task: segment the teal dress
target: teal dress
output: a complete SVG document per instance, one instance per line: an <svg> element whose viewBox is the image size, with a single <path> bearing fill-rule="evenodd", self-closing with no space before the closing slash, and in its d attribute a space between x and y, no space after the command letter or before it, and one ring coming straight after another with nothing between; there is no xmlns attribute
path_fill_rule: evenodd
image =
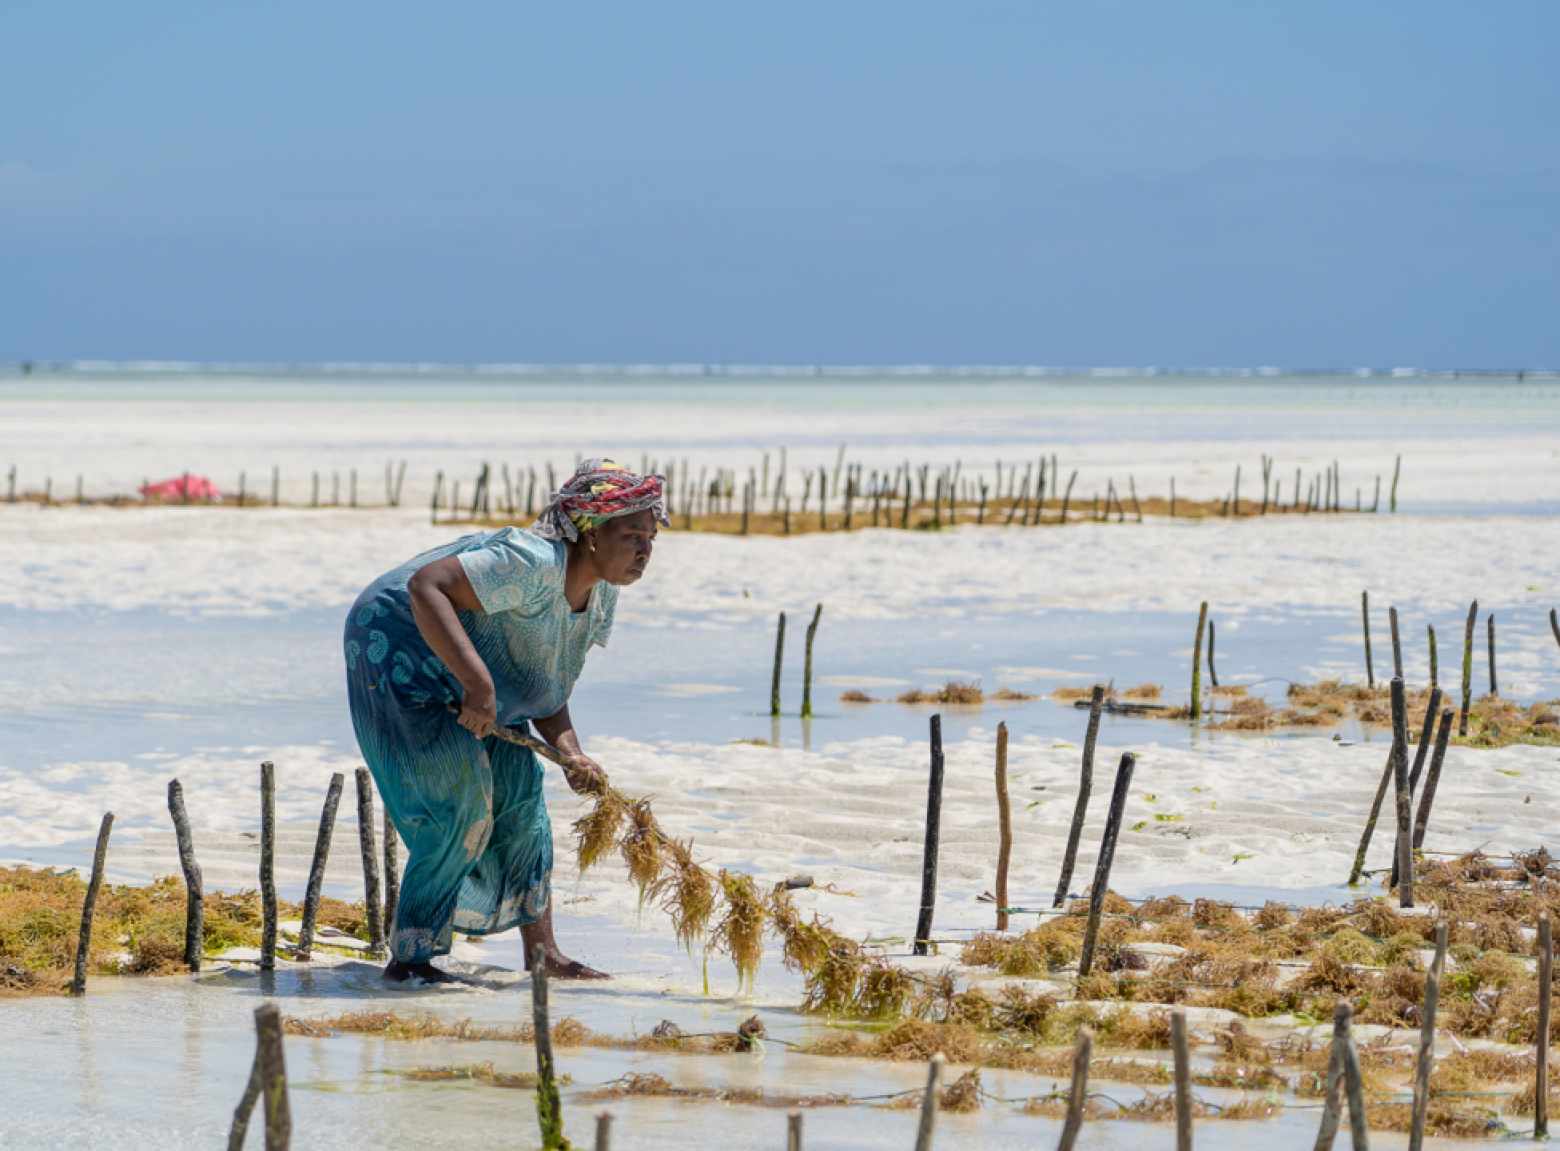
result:
<svg viewBox="0 0 1560 1151"><path fill-rule="evenodd" d="M603 582L594 586L585 610L573 613L564 597L567 546L515 528L471 535L418 556L372 583L352 605L344 638L351 715L359 746L408 853L390 942L393 958L416 965L449 951L453 933L491 934L540 919L549 901L553 837L542 794L543 767L531 751L490 737L480 740L460 725L447 706L462 697L461 685L427 645L412 618L406 583L425 564L454 555L461 563L484 610L458 613L463 628L493 677L499 724L524 728L528 721L552 716L567 703L591 645L606 646L612 628L618 588Z"/></svg>

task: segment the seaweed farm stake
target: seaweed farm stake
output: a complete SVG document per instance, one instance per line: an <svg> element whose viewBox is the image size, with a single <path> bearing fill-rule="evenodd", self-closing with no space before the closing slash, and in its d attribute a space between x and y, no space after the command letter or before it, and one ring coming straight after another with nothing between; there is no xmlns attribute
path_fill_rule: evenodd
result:
<svg viewBox="0 0 1560 1151"><path fill-rule="evenodd" d="M107 846L114 818L113 813L105 813L101 822L95 850L93 868L84 898L73 980L70 987L70 995L81 996L85 993L89 955L96 898L101 888L106 861Z"/></svg>
<svg viewBox="0 0 1560 1151"><path fill-rule="evenodd" d="M1487 616L1488 665L1491 696L1498 696L1498 691L1496 664L1496 632L1493 611Z"/></svg>
<svg viewBox="0 0 1560 1151"><path fill-rule="evenodd" d="M1551 919L1548 910L1543 910L1538 914L1538 989L1537 1038L1535 1094L1535 1139L1548 1138L1548 1068L1552 1003L1553 955Z"/></svg>
<svg viewBox="0 0 1560 1151"><path fill-rule="evenodd" d="M1362 1077L1357 1048L1352 1033L1352 1005L1344 1002L1348 1010L1344 1017L1341 1047L1341 1059L1344 1081L1348 1097L1352 1140L1355 1151L1368 1151L1368 1129Z"/></svg>
<svg viewBox="0 0 1560 1151"><path fill-rule="evenodd" d="M1334 1144L1341 1111L1344 1074L1344 1058L1343 1043L1349 1029L1352 1016L1352 1007L1348 1000L1340 999L1335 1004L1333 1030L1329 1062L1324 1083L1324 1104L1323 1117L1314 1146L1313 1151L1331 1151Z"/></svg>
<svg viewBox="0 0 1560 1151"><path fill-rule="evenodd" d="M913 953L918 956L928 955L935 903L937 866L940 832L940 811L944 770L940 714L934 714L930 720L930 767L923 858L921 898L916 932L913 938Z"/></svg>
<svg viewBox="0 0 1560 1151"><path fill-rule="evenodd" d="M1211 619L1208 624L1208 668L1211 687L1218 689L1219 683L1217 678L1214 658L1215 652L1215 624Z"/></svg>
<svg viewBox="0 0 1560 1151"><path fill-rule="evenodd" d="M1366 854L1380 813L1388 785L1393 782L1396 752L1395 739L1394 745L1390 751L1362 836L1348 882L1348 886L1353 886L1359 882L1363 874Z"/></svg>
<svg viewBox="0 0 1560 1151"><path fill-rule="evenodd" d="M559 1089L555 1077L555 1066L549 1020L547 962L545 947L539 943L532 950L531 978L533 1005L533 1022L538 1073L536 1104L544 1151L556 1151L569 1148L570 1144L564 1135Z"/></svg>
<svg viewBox="0 0 1560 1151"><path fill-rule="evenodd" d="M257 1050L243 1096L235 1110L228 1143L229 1151L242 1151L255 1104L264 1093L265 1099L266 1129L264 1144L268 1151L274 1148L286 1149L290 1143L291 1127L290 1109L287 1091L279 1009L273 1003L256 1008Z"/></svg>
<svg viewBox="0 0 1560 1151"><path fill-rule="evenodd" d="M815 606L815 613L806 633L804 667L804 687L801 714L801 718L812 718L813 714L810 697L812 674L812 657L814 640L818 628L822 610L822 603Z"/></svg>
<svg viewBox="0 0 1560 1151"><path fill-rule="evenodd" d="M1190 1088L1190 1060L1185 1011L1183 1007L1175 1007L1171 1013L1171 1035L1173 1052L1177 1138L1177 1151L1192 1151L1192 1100Z"/></svg>
<svg viewBox="0 0 1560 1151"><path fill-rule="evenodd" d="M604 1111L597 1116L595 1140L595 1151L610 1151L610 1136L613 1117L610 1112Z"/></svg>
<svg viewBox="0 0 1560 1151"><path fill-rule="evenodd" d="M1404 675L1398 619L1398 615L1395 606L1389 606L1389 622L1394 664L1394 677L1401 679Z"/></svg>
<svg viewBox="0 0 1560 1151"><path fill-rule="evenodd" d="M1367 677L1367 687L1374 688L1373 662L1371 653L1369 619L1368 598L1368 590L1362 593L1362 613L1363 631Z"/></svg>
<svg viewBox="0 0 1560 1151"><path fill-rule="evenodd" d="M1430 674L1430 684L1432 688L1438 687L1438 664L1435 632L1433 625L1427 625Z"/></svg>
<svg viewBox="0 0 1560 1151"><path fill-rule="evenodd" d="M1435 924L1435 957L1426 980L1422 1010L1422 1022L1413 1087L1413 1111L1409 1141L1409 1151L1420 1151L1423 1143L1426 1116L1431 1089L1430 1082L1434 1059L1435 1024L1440 986L1444 971L1447 942L1447 923L1443 920Z"/></svg>
<svg viewBox="0 0 1560 1151"><path fill-rule="evenodd" d="M1208 606L1205 600L1201 605L1194 646L1191 692L1191 719L1195 722L1201 718L1201 657L1203 636L1207 620Z"/></svg>
<svg viewBox="0 0 1560 1151"><path fill-rule="evenodd" d="M1104 697L1104 685L1095 684L1092 690L1090 714L1084 743L1079 794L1076 802L1061 874L1052 907L1061 907L1068 895L1092 786L1092 771L1094 754Z"/></svg>
<svg viewBox="0 0 1560 1151"><path fill-rule="evenodd" d="M1086 977L1091 970L1100 921L1103 910L1117 840L1124 817L1128 791L1135 766L1135 757L1131 752L1123 754L1118 768L1108 816L1099 852L1094 880L1090 892L1089 912L1079 960L1078 979Z"/></svg>
<svg viewBox="0 0 1560 1151"><path fill-rule="evenodd" d="M398 861L397 834L387 808L383 822L384 863L385 869L385 894L384 917L385 930L387 937L393 933L399 898L400 875Z"/></svg>
<svg viewBox="0 0 1560 1151"><path fill-rule="evenodd" d="M168 806L175 830L181 866L186 880L187 899L184 961L191 972L200 972L203 947L203 885L201 872L194 855L191 833L180 782L176 779L170 781L168 789Z"/></svg>
<svg viewBox="0 0 1560 1151"><path fill-rule="evenodd" d="M1474 627L1476 623L1477 605L1476 599L1470 606L1466 624L1462 674L1462 699L1458 733L1459 737L1467 735L1469 714L1471 702L1472 652Z"/></svg>
<svg viewBox="0 0 1560 1151"><path fill-rule="evenodd" d="M785 612L780 612L779 617L773 670L770 715L777 718L781 715L780 696L781 677L786 618Z"/></svg>
<svg viewBox="0 0 1560 1151"><path fill-rule="evenodd" d="M345 780L341 773L333 773L324 803L308 880L296 956L302 961L310 958L318 906L338 806Z"/></svg>
<svg viewBox="0 0 1560 1151"><path fill-rule="evenodd" d="M787 1151L802 1151L803 1144L802 1140L803 1118L800 1112L793 1111L787 1115Z"/></svg>
<svg viewBox="0 0 1560 1151"><path fill-rule="evenodd" d="M1393 477L1390 492L1390 512L1395 514L1396 510L1398 479L1399 479L1401 464L1401 455L1396 457Z"/></svg>
<svg viewBox="0 0 1560 1151"><path fill-rule="evenodd" d="M1092 1050L1093 1028L1087 1024L1078 1029L1070 1083L1069 1100L1064 1126L1058 1145L1058 1151L1073 1151L1082 1122L1087 1093L1088 1074Z"/></svg>
<svg viewBox="0 0 1560 1151"><path fill-rule="evenodd" d="M1075 468L1071 474L1064 493L1059 523L1065 524L1067 517L1067 513L1071 492L1078 473Z"/></svg>
<svg viewBox="0 0 1560 1151"><path fill-rule="evenodd" d="M1419 781L1427 759L1427 752L1433 739L1437 715L1443 696L1438 687L1432 689L1424 720L1413 767L1409 779L1409 792L1411 797L1416 793Z"/></svg>
<svg viewBox="0 0 1560 1151"><path fill-rule="evenodd" d="M1176 514L1176 498L1174 477L1170 477L1170 489L1169 514L1172 519Z"/></svg>
<svg viewBox="0 0 1560 1151"><path fill-rule="evenodd" d="M921 1110L916 1142L916 1151L931 1151L938 1107L938 1091L942 1070L947 1061L946 1056L939 1052L930 1059L928 1070L928 1080Z"/></svg>
<svg viewBox="0 0 1560 1151"><path fill-rule="evenodd" d="M274 876L275 830L275 786L274 763L266 761L261 764L262 825L261 834L261 854L259 872L263 916L260 970L272 970L275 966L278 908Z"/></svg>
<svg viewBox="0 0 1560 1151"><path fill-rule="evenodd" d="M999 850L995 886L997 905L997 931L1008 930L1008 876L1012 846L1011 813L1007 774L1008 730L1005 722L999 722L997 731L995 776L999 821Z"/></svg>
<svg viewBox="0 0 1560 1151"><path fill-rule="evenodd" d="M1552 608L1549 614L1549 619L1554 636L1558 645L1560 645L1560 615L1557 610Z"/></svg>
<svg viewBox="0 0 1560 1151"><path fill-rule="evenodd" d="M1412 846L1416 851L1422 847L1428 819L1441 772L1449 740L1454 713L1451 708L1444 708L1441 713L1439 728L1434 752L1432 756L1416 819Z"/></svg>
<svg viewBox="0 0 1560 1151"><path fill-rule="evenodd" d="M1240 513L1240 499L1239 492L1241 468L1238 464L1235 471L1233 494L1233 506L1234 514L1238 517Z"/></svg>
<svg viewBox="0 0 1560 1151"><path fill-rule="evenodd" d="M358 825L365 886L365 910L372 954L381 955L386 952L386 931L381 912L380 896L381 892L378 859L374 837L374 785L367 767L359 767L355 773L358 808Z"/></svg>
<svg viewBox="0 0 1560 1151"><path fill-rule="evenodd" d="M1403 680L1396 675L1391 682L1391 696L1393 723L1392 765L1396 797L1397 833L1395 845L1394 879L1398 887L1400 908L1413 908L1412 811L1408 780L1407 744L1408 740L1406 703Z"/></svg>

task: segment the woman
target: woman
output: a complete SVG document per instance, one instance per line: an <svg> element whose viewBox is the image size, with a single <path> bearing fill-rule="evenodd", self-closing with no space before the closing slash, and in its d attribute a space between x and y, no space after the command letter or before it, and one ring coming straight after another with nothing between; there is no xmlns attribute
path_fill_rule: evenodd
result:
<svg viewBox="0 0 1560 1151"><path fill-rule="evenodd" d="M567 781L576 792L593 791L606 777L581 750L566 703L591 645L607 645L619 587L638 581L650 559L658 523L666 524L662 476L637 476L606 459L582 463L529 530L511 528L468 536L417 557L371 584L353 605L344 634L350 706L357 740L395 826L409 848L384 978L450 981L430 960L449 951L454 930L481 936L521 925L528 969L535 944L544 945L550 977L608 978L562 955L553 938L549 898L553 838L542 794L543 768L530 750L496 739L494 726L534 724L541 737L582 765Z"/></svg>

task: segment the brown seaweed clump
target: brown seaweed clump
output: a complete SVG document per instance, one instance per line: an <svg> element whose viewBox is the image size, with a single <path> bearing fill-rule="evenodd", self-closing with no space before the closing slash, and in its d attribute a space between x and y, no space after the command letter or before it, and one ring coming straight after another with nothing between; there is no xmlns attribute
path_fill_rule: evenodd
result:
<svg viewBox="0 0 1560 1151"><path fill-rule="evenodd" d="M651 810L649 798L645 797L633 801L627 808L629 827L620 842L620 851L628 870L630 877L640 890L641 904L647 898L651 888L661 873L663 860L662 853L663 839Z"/></svg>
<svg viewBox="0 0 1560 1151"><path fill-rule="evenodd" d="M691 954L696 942L703 937L716 906L716 883L709 873L691 858L692 839L685 842L671 841L667 844L665 864L646 893L647 899L656 903L670 915L677 939Z"/></svg>
<svg viewBox="0 0 1560 1151"><path fill-rule="evenodd" d="M577 866L581 875L589 870L617 843L626 812L624 801L611 790L595 797L594 807L585 815L574 822L571 829L576 841Z"/></svg>
<svg viewBox="0 0 1560 1151"><path fill-rule="evenodd" d="M769 916L764 901L759 897L752 877L722 869L719 874L719 886L725 897L725 911L710 937L707 949L727 954L738 971L739 984L751 986L762 959L765 933Z"/></svg>

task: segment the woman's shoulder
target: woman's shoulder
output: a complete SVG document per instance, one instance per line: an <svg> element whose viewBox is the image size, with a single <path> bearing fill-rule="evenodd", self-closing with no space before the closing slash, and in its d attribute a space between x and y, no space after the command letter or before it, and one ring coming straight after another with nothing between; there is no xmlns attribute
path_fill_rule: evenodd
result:
<svg viewBox="0 0 1560 1151"><path fill-rule="evenodd" d="M508 527L495 532L469 537L467 545L458 555L480 601L488 611L510 610L542 595L554 594L562 589L568 555L561 542L542 539L523 529Z"/></svg>

